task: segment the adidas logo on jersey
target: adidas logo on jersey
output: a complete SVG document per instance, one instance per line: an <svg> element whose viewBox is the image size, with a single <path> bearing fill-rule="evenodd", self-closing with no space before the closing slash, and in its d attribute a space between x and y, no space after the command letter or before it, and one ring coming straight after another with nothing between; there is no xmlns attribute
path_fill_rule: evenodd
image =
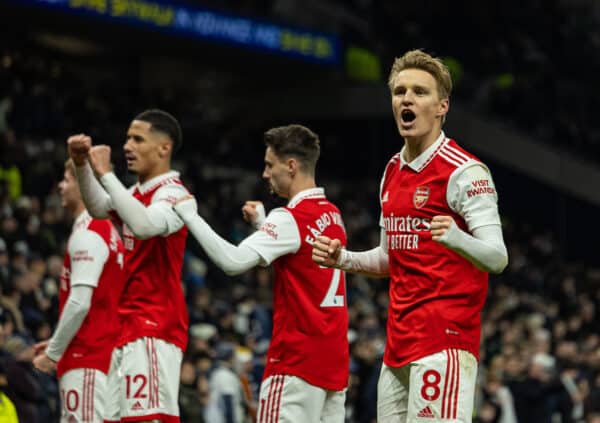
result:
<svg viewBox="0 0 600 423"><path fill-rule="evenodd" d="M417 415L417 417L426 418L435 418L435 416L429 406L427 406L421 410Z"/></svg>
<svg viewBox="0 0 600 423"><path fill-rule="evenodd" d="M131 408L131 410L136 411L141 410L145 409L144 408L140 402L138 400Z"/></svg>

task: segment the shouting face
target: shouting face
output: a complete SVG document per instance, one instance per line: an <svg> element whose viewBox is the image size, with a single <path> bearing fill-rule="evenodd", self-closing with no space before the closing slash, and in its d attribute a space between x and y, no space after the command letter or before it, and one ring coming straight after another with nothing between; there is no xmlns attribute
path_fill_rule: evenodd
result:
<svg viewBox="0 0 600 423"><path fill-rule="evenodd" d="M394 79L392 91L392 107L397 126L402 137L406 139L422 139L433 133L436 137L441 128L443 117L448 112L449 102L448 98L440 99L436 79L429 73L420 69L407 68L399 72Z"/></svg>

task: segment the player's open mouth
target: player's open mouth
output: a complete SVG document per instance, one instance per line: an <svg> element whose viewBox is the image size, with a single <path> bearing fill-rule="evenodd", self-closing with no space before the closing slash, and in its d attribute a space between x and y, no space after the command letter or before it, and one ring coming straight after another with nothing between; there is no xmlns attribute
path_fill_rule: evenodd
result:
<svg viewBox="0 0 600 423"><path fill-rule="evenodd" d="M405 110L401 112L401 119L403 123L412 123L416 118L416 116L414 112L410 110Z"/></svg>

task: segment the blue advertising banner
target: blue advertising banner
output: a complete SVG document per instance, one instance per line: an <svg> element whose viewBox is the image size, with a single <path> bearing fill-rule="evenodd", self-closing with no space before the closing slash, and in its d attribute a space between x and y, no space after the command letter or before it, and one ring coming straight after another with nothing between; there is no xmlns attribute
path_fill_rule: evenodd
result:
<svg viewBox="0 0 600 423"><path fill-rule="evenodd" d="M282 55L290 56L318 63L336 65L341 64L340 41L337 36L289 26L285 26L242 16L193 7L180 5L162 0L20 0L15 3L28 3L79 15L99 18L107 21L132 25L207 40L221 42Z"/></svg>

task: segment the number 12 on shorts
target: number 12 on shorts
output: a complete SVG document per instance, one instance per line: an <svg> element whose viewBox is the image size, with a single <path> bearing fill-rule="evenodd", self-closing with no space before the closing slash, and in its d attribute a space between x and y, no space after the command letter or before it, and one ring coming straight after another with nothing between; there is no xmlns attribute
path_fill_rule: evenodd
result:
<svg viewBox="0 0 600 423"><path fill-rule="evenodd" d="M125 375L126 387L126 398L128 399L133 398L138 399L142 399L147 398L147 394L144 392L147 383L147 379L145 375L141 374L137 374L133 376L131 375Z"/></svg>

